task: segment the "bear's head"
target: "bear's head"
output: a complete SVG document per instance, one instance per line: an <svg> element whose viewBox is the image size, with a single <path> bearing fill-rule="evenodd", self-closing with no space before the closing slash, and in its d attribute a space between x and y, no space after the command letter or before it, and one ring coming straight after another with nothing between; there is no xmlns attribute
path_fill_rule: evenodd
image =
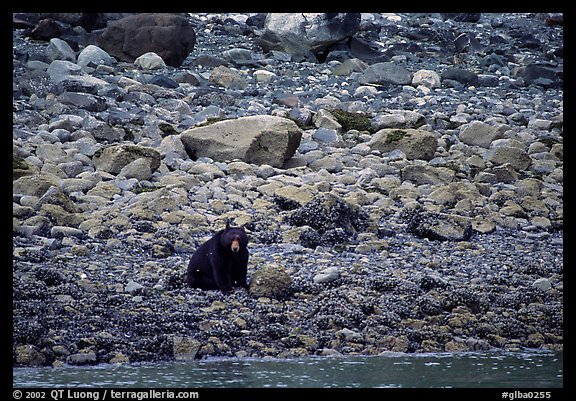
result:
<svg viewBox="0 0 576 401"><path fill-rule="evenodd" d="M243 249L246 249L248 241L247 235L243 227L230 227L228 224L221 236L221 243L224 248L233 252L236 253Z"/></svg>

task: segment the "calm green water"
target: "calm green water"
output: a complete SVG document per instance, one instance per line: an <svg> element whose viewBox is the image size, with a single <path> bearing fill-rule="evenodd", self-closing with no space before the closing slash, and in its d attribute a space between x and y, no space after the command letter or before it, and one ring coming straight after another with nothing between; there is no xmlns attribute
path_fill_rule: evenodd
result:
<svg viewBox="0 0 576 401"><path fill-rule="evenodd" d="M177 362L112 366L45 368L13 368L13 387L84 387L189 388L224 387L230 388L251 387L325 387L418 388L441 387L479 387L534 388L563 387L563 352L523 351L522 352L486 353L397 354L384 356L313 357L297 359L266 360L254 359L217 359L188 362Z"/></svg>

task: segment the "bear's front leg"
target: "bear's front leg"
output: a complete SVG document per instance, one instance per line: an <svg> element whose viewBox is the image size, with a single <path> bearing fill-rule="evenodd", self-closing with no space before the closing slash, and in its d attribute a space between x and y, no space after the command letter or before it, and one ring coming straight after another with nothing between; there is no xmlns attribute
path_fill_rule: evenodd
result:
<svg viewBox="0 0 576 401"><path fill-rule="evenodd" d="M239 286L248 290L247 275L247 270L249 254L248 250L244 249L232 265L232 278L233 284Z"/></svg>
<svg viewBox="0 0 576 401"><path fill-rule="evenodd" d="M214 253L210 255L210 260L215 281L219 289L225 293L232 291L232 287L231 272L230 265L222 262L220 258L217 254Z"/></svg>

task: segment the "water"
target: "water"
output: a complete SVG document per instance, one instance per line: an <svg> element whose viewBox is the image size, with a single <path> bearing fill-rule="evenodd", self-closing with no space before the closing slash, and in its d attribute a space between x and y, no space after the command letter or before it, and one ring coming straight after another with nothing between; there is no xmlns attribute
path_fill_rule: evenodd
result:
<svg viewBox="0 0 576 401"><path fill-rule="evenodd" d="M471 387L540 388L563 388L563 352L531 351L498 353L490 352L484 353L396 354L381 356L312 357L295 359L213 359L189 362L174 362L147 364L113 365L99 365L92 367L30 368L13 368L13 387L70 387L199 388L222 387L229 388L253 387L263 388L311 387L417 388L446 387L460 388Z"/></svg>

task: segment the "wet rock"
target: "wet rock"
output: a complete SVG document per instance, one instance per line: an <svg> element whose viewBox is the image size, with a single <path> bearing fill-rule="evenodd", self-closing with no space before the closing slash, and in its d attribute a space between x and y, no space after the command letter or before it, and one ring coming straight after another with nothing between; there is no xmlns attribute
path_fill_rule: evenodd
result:
<svg viewBox="0 0 576 401"><path fill-rule="evenodd" d="M191 361L196 359L201 347L201 343L197 340L193 338L184 336L176 336L173 341L173 352L175 360L180 361Z"/></svg>
<svg viewBox="0 0 576 401"><path fill-rule="evenodd" d="M194 71L169 66L153 74L89 46L98 36L57 22L74 52L79 44L78 64L62 59L49 63L46 42L25 39L26 32L47 14L37 14L26 27L13 29L13 364L62 366L71 355L95 353L96 360L76 355L71 361L93 363L162 361L203 356L284 357L318 354L375 354L381 352L444 352L445 348L466 351L531 347L562 349L563 340L563 54L562 29L533 14L484 15L481 24L395 14L364 14L359 32L324 49L292 56L272 46L264 55L252 49L262 33L242 23L247 14L192 14L185 17L202 36L202 51L189 62ZM241 289L228 294L186 288L183 273L191 252L229 218L251 231L249 277L268 267L280 271L269 275L272 284L258 296ZM218 151L245 145L261 159L242 159L247 153L195 154L182 142L185 130L215 126L214 139L223 132L214 122L226 118L231 125L232 141L214 144ZM405 72L431 71L441 75L441 87L432 73L393 83L359 83L369 66L391 60ZM290 118L302 128L291 146L282 141L291 134L262 133L268 143L251 139L256 120ZM133 156L104 167L97 161L111 144L157 151ZM208 79L217 65L223 65L246 81L243 89L218 85ZM379 148L418 128L431 142ZM289 276L288 296L280 289L275 299L273 278ZM59 18L82 22L82 13L63 13ZM444 74L449 64L471 73ZM456 41L462 41L461 53L452 54ZM387 128L391 136L376 133Z"/></svg>
<svg viewBox="0 0 576 401"><path fill-rule="evenodd" d="M332 244L336 244L344 242L355 237L356 233L364 230L368 223L368 215L360 207L352 205L341 198L335 195L329 193L315 196L314 199L293 212L288 219L291 224L298 226L308 226L317 231L321 236L323 241Z"/></svg>
<svg viewBox="0 0 576 401"><path fill-rule="evenodd" d="M36 349L36 347L32 345L24 345L16 347L15 352L15 363L21 366L35 367L42 366L46 365L46 359L44 355Z"/></svg>
<svg viewBox="0 0 576 401"><path fill-rule="evenodd" d="M456 215L441 213L435 213L416 208L414 209L405 209L402 213L403 219L407 222L409 231L420 237L438 240L465 241L470 238L472 231L472 226L470 218Z"/></svg>
<svg viewBox="0 0 576 401"><path fill-rule="evenodd" d="M89 352L84 352L72 354L67 357L67 363L74 365L93 365L97 363L97 359L96 354L92 351L87 351Z"/></svg>

